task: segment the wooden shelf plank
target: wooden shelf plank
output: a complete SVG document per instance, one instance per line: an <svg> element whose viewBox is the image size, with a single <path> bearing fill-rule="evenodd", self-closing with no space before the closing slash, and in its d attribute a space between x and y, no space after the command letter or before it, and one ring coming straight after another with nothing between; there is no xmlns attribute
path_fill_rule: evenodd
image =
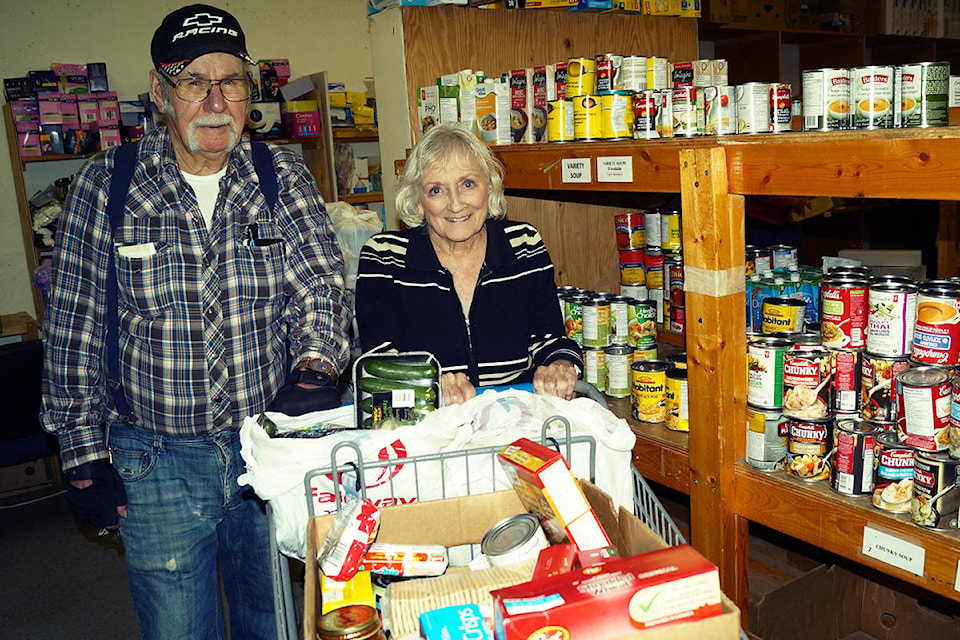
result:
<svg viewBox="0 0 960 640"><path fill-rule="evenodd" d="M690 493L689 447L689 437L687 433L672 431L666 428L663 423L646 423L635 420L632 416L630 398L607 398L608 405L612 412L627 421L637 438L634 448L633 463L646 479L686 494Z"/></svg>
<svg viewBox="0 0 960 640"><path fill-rule="evenodd" d="M379 139L379 134L377 129L347 128L340 128L332 127L331 130L335 141L339 141L352 143L369 142L377 142Z"/></svg>
<svg viewBox="0 0 960 640"><path fill-rule="evenodd" d="M353 204L363 203L382 202L384 201L384 196L382 191L340 195L339 200Z"/></svg>
<svg viewBox="0 0 960 640"><path fill-rule="evenodd" d="M925 529L913 524L908 514L892 514L873 508L870 497L847 497L834 492L827 481L807 482L791 478L785 472L763 473L741 463L736 466L736 512L750 520L922 587L960 602L960 592L954 588L960 557L960 531L941 531ZM896 537L923 547L925 551L924 576L919 576L862 554L863 531L868 525Z"/></svg>

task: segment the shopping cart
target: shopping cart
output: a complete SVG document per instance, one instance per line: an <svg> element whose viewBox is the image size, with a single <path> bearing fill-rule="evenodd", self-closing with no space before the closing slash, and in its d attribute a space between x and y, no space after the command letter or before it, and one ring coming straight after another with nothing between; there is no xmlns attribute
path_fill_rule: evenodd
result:
<svg viewBox="0 0 960 640"><path fill-rule="evenodd" d="M329 466L308 471L305 475L304 486L309 516L315 515L313 495L317 478L331 479L336 489L334 494L338 510L342 500L355 496L367 498L368 477L385 478L391 499L396 496L392 482L398 467L403 466L407 474L413 473L417 496L422 495L421 488L429 487L431 500L456 496L448 494L448 487L467 487L467 493L456 493L460 496L504 490L503 484L497 484L497 453L507 444L387 460L363 460L358 446L351 442L341 442L333 448ZM544 421L541 430L541 442L563 453L572 469L587 469L586 478L594 482L596 475L596 442L591 435L570 435L570 424L563 416L555 416ZM271 515L271 548L278 633L279 640L297 640L299 611L293 592L289 560L278 551ZM671 546L685 542L680 531L641 475L632 467L635 514ZM562 430L563 436L552 436L558 429Z"/></svg>

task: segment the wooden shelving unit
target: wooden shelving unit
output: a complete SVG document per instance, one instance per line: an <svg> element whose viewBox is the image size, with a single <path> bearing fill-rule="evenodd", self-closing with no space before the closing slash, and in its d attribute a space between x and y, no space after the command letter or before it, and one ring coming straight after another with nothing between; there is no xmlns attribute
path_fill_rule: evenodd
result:
<svg viewBox="0 0 960 640"><path fill-rule="evenodd" d="M741 464L745 453L746 387L743 274L744 262L743 200L745 195L784 195L951 200L960 198L955 176L960 175L960 128L950 127L936 129L779 134L672 140L505 147L496 151L506 167L506 188L557 194L584 191L612 194L623 192L681 192L686 280L687 355L690 390L690 436L631 420L628 400L610 401L611 410L628 420L638 438L633 461L649 479L690 494L692 543L720 567L724 590L746 611L748 523L757 522L960 602L960 592L955 589L960 558L960 533L924 530L911 522L908 515L894 516L873 508L862 499L845 498L831 491L827 483L796 483L782 474L764 475ZM864 530L870 526L922 547L926 559L920 576L863 554ZM633 180L628 183L603 183L595 180L598 158L630 158ZM586 159L594 169L591 183L564 183L562 166L565 159Z"/></svg>

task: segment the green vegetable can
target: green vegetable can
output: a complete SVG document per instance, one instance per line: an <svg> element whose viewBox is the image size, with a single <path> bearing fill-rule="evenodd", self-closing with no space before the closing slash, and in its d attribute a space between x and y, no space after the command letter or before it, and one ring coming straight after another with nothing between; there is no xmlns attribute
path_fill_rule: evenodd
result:
<svg viewBox="0 0 960 640"><path fill-rule="evenodd" d="M868 314L866 332L866 351L874 356L897 357L909 355L912 351L913 333L916 317L918 293L916 286L910 283L892 282L878 282L870 285L868 291Z"/></svg>

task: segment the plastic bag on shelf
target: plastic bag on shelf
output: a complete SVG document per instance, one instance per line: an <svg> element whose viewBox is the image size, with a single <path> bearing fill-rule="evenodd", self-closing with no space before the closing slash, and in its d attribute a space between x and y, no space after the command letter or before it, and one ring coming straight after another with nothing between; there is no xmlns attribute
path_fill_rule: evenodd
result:
<svg viewBox="0 0 960 640"><path fill-rule="evenodd" d="M345 278L345 284L348 289L355 289L360 251L364 243L373 235L383 230L383 224L379 213L375 211L361 210L343 201L327 203L326 208L334 227L344 260Z"/></svg>

